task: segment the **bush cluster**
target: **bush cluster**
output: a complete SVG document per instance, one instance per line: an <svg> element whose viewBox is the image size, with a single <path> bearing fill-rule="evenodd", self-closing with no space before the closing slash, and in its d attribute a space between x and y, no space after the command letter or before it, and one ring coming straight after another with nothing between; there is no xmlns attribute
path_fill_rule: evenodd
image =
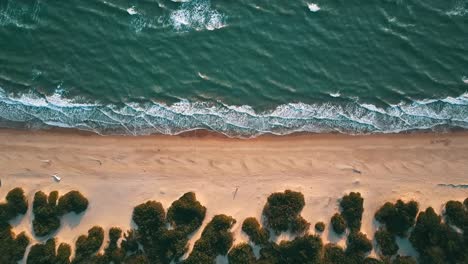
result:
<svg viewBox="0 0 468 264"><path fill-rule="evenodd" d="M359 231L361 226L362 215L364 210L363 207L363 202L364 200L359 192L352 192L348 195L345 195L340 202L341 214L345 221L347 226L351 232Z"/></svg>
<svg viewBox="0 0 468 264"><path fill-rule="evenodd" d="M112 227L109 231L109 240L102 253L98 252L104 241L104 231L101 227L95 226L77 239L75 255L71 260L71 247L63 243L56 248L56 242L54 238L32 246L27 258L27 264L157 264L182 263L187 264L214 263L218 256L227 255L230 264L287 264L296 263L319 264L411 264L417 263L415 258L397 255L399 249L395 239L397 235L409 235L410 241L419 254L418 263L454 263L468 263L468 199L463 202L455 201L446 202L444 213L445 221L430 207L417 215L418 205L413 201L406 203L399 200L394 204L386 203L376 212L375 218L384 225L374 235L381 254L381 260L367 256L374 246L365 234L359 231L361 224L363 200L359 193L351 193L343 197L340 203L341 213L334 215L331 222L332 228L343 233L349 226L345 249L335 244L328 244L324 246L320 237L297 231L293 240L276 243L270 240L270 232L279 232L282 228L294 232L294 223L303 222L307 223L299 214L304 206L302 194L289 191L282 193L275 193L270 196L264 209L264 218L268 217L263 227L256 218L245 218L241 228L248 236L250 241L233 246L234 239L231 230L236 222L231 216L217 215L207 224L189 256L184 261L181 257L187 252L188 237L200 227L205 217L206 209L197 201L194 193L186 193L171 205L166 214L162 205L154 200L135 206L132 218L138 228L123 233L121 229ZM27 202L21 189L14 189L7 196L7 202L0 205L0 215L8 218L0 218L0 263L17 263L23 256L29 240L23 233L17 236L11 231L10 220L17 215L27 211ZM60 199L55 191L48 196L42 193L36 193L34 207L45 211L53 207L61 213L83 207L71 197L64 199L70 206L64 206L59 210ZM320 222L315 225L317 231L324 230L324 224ZM256 258L252 244L259 247L259 256ZM278 214L281 208L286 214ZM299 202L299 206L294 205L294 201ZM122 238L121 245L117 242Z"/></svg>
<svg viewBox="0 0 468 264"><path fill-rule="evenodd" d="M27 264L70 264L71 247L65 243L61 243L58 248L56 253L56 242L54 238L47 240L45 244L36 244L32 246L28 255L27 260Z"/></svg>
<svg viewBox="0 0 468 264"><path fill-rule="evenodd" d="M346 225L345 219L343 218L341 214L337 213L336 213L332 216L331 221L331 225L333 229L334 232L339 235L343 234L345 231L347 226Z"/></svg>
<svg viewBox="0 0 468 264"><path fill-rule="evenodd" d="M236 222L232 217L224 215L216 215L207 225L203 231L200 239L197 240L191 253L184 263L188 264L209 263L213 263L218 255L226 255L233 244L233 234L229 231Z"/></svg>
<svg viewBox="0 0 468 264"><path fill-rule="evenodd" d="M433 208L429 207L418 215L415 227L410 236L410 241L413 245L420 255L420 262L429 264L434 263L464 263L468 262L468 241L466 236L468 229L466 225L464 227L461 234L442 221L442 218L435 212Z"/></svg>
<svg viewBox="0 0 468 264"><path fill-rule="evenodd" d="M26 249L29 243L29 239L23 231L17 235L12 231L12 227L8 222L19 215L23 215L27 212L28 204L24 192L21 188L16 188L9 191L6 196L6 203L0 204L0 263L11 264L16 263L23 258Z"/></svg>
<svg viewBox="0 0 468 264"><path fill-rule="evenodd" d="M41 191L35 193L33 204L33 211L34 215L33 226L33 230L36 235L40 237L49 235L57 230L60 226L60 217L65 214L71 212L78 214L86 210L88 205L88 201L82 194L77 191L71 191L58 199L58 192L56 191L51 192L48 196Z"/></svg>
<svg viewBox="0 0 468 264"><path fill-rule="evenodd" d="M257 219L253 217L250 217L245 219L242 225L242 231L247 234L250 240L254 243L258 245L265 245L268 243L269 237L269 231L260 226L260 224L257 220Z"/></svg>
<svg viewBox="0 0 468 264"><path fill-rule="evenodd" d="M171 205L166 216L163 206L159 202L152 201L139 205L134 209L133 216L133 220L138 227L135 231L137 239L143 247L146 256L151 263L169 263L173 261L177 262L187 251L188 236L200 227L205 217L206 212L206 208L197 201L194 193L190 192L185 194ZM171 225L171 229L167 229L167 225ZM135 255L142 254L137 251Z"/></svg>
<svg viewBox="0 0 468 264"><path fill-rule="evenodd" d="M263 214L265 218L265 226L273 231L277 234L284 232L289 231L295 234L303 234L308 231L310 224L304 219L300 215L305 203L304 197L302 193L287 190L282 193L274 193L269 196L266 204L263 210Z"/></svg>
<svg viewBox="0 0 468 264"><path fill-rule="evenodd" d="M385 229L392 234L400 236L406 236L408 229L412 227L415 222L415 218L419 210L418 202L412 201L405 203L401 200L399 200L394 204L388 202L383 205L375 214L375 219L384 225Z"/></svg>

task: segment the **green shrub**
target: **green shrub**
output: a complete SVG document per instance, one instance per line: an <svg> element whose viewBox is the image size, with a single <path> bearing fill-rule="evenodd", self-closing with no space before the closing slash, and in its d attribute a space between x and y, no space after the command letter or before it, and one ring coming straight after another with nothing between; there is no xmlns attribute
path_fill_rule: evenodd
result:
<svg viewBox="0 0 468 264"><path fill-rule="evenodd" d="M58 248L57 253L56 252L56 244L55 237L47 240L45 244L36 244L32 246L28 255L27 260L27 264L69 264L70 262L71 249L69 245L65 243L61 243Z"/></svg>
<svg viewBox="0 0 468 264"><path fill-rule="evenodd" d="M323 264L342 264L346 263L347 259L344 251L343 248L336 244L330 243L326 245L325 245L324 249L323 258Z"/></svg>
<svg viewBox="0 0 468 264"><path fill-rule="evenodd" d="M27 211L28 206L27 201L24 195L24 192L22 188L15 188L8 192L6 199L9 208L10 214L10 218L14 217L19 214L23 214L24 215Z"/></svg>
<svg viewBox="0 0 468 264"><path fill-rule="evenodd" d="M375 234L375 239L380 249L381 253L385 256L391 256L397 253L399 248L396 242L395 236L393 234L386 230L378 230Z"/></svg>
<svg viewBox="0 0 468 264"><path fill-rule="evenodd" d="M163 206L159 202L151 201L139 205L134 208L132 219L138 227L138 231L141 235L143 239L152 239L153 236L155 236L163 230L161 230L165 225L165 214Z"/></svg>
<svg viewBox="0 0 468 264"><path fill-rule="evenodd" d="M391 233L395 235L402 236L406 236L408 229L414 225L416 216L418 211L418 202L412 201L405 203L401 200L399 200L394 204L387 202L375 213L375 219L386 226L384 227Z"/></svg>
<svg viewBox="0 0 468 264"><path fill-rule="evenodd" d="M40 237L49 235L57 230L60 226L60 217L64 214L71 212L80 213L86 209L88 205L88 201L78 191L71 191L58 199L58 192L56 191L51 192L48 196L41 191L35 193L33 204L33 211L34 215L33 226L33 230L36 235ZM57 203L57 198L58 200L58 206Z"/></svg>
<svg viewBox="0 0 468 264"><path fill-rule="evenodd" d="M124 237L121 243L121 246L124 252L126 252L127 255L133 255L138 249L138 239L135 230L129 230L125 235L124 233Z"/></svg>
<svg viewBox="0 0 468 264"><path fill-rule="evenodd" d="M315 230L319 232L323 232L325 229L325 224L322 222L317 222L315 225Z"/></svg>
<svg viewBox="0 0 468 264"><path fill-rule="evenodd" d="M362 215L364 210L363 207L363 201L364 201L359 192L356 193L352 191L349 195L345 195L340 202L341 214L346 222L347 226L352 231L359 231L361 226Z"/></svg>
<svg viewBox="0 0 468 264"><path fill-rule="evenodd" d="M260 225L256 218L252 217L250 217L245 219L242 225L242 231L248 235L250 240L254 243L258 245L264 245L268 243L269 237L269 232L260 226Z"/></svg>
<svg viewBox="0 0 468 264"><path fill-rule="evenodd" d="M423 212L419 213L415 227L410 236L410 241L418 252L421 263L458 263L467 260L466 249L466 242L464 243L463 235L458 233L444 223L441 222L441 217L434 212L433 208L429 207Z"/></svg>
<svg viewBox="0 0 468 264"><path fill-rule="evenodd" d="M459 228L463 229L464 225L468 225L468 211L462 203L458 201L450 201L446 203L445 207L445 211L444 213L448 223L452 224L458 227Z"/></svg>
<svg viewBox="0 0 468 264"><path fill-rule="evenodd" d="M192 251L190 255L187 259L185 263L188 264L209 263L213 263L215 259L219 255L226 255L233 242L233 236L230 230L236 221L232 217L224 215L216 215L207 225L202 233L201 238L197 240Z"/></svg>
<svg viewBox="0 0 468 264"><path fill-rule="evenodd" d="M36 235L40 237L48 235L57 230L60 226L60 220L58 217L57 210L55 204L48 203L48 198L46 194L40 191L35 193L33 204L33 208L34 218L32 223L33 225L33 230Z"/></svg>
<svg viewBox="0 0 468 264"><path fill-rule="evenodd" d="M256 261L256 259L252 249L248 244L244 243L243 243L233 247L229 252L228 255L228 259L230 264L254 264Z"/></svg>
<svg viewBox="0 0 468 264"><path fill-rule="evenodd" d="M120 248L118 246L118 241L122 235L122 231L120 228L114 227L109 230L109 242L105 249L104 250L104 255L102 256L103 262L110 263L119 264L123 261L125 256L125 252Z"/></svg>
<svg viewBox="0 0 468 264"><path fill-rule="evenodd" d="M173 229L178 229L186 235L191 233L198 229L201 225L205 217L206 213L206 208L200 204L200 202L196 200L196 195L192 192L188 192L178 199L177 201L173 202L167 213L167 221L175 228Z"/></svg>
<svg viewBox="0 0 468 264"><path fill-rule="evenodd" d="M333 215L331 219L331 225L334 232L339 235L343 234L346 229L346 224L345 219L341 216L342 215L337 213Z"/></svg>
<svg viewBox="0 0 468 264"><path fill-rule="evenodd" d="M291 231L298 234L305 233L308 229L310 225L299 215L305 204L303 193L287 190L283 193L274 193L269 196L266 204L263 210L263 214L265 217L265 226L272 229L277 234L287 231Z"/></svg>
<svg viewBox="0 0 468 264"><path fill-rule="evenodd" d="M24 254L29 243L29 239L24 232L21 233L15 236L11 229L12 229L10 225L4 225L0 227L0 263L5 264L15 264L24 257Z"/></svg>
<svg viewBox="0 0 468 264"><path fill-rule="evenodd" d="M281 257L280 263L306 263L311 264L320 263L320 258L322 250L323 245L320 237L315 235L307 235L302 237L298 237L291 241L282 241L279 245L279 249Z"/></svg>
<svg viewBox="0 0 468 264"><path fill-rule="evenodd" d="M70 245L69 245L65 243L61 243L58 248L57 250L56 263L54 264L69 264L70 262L71 249Z"/></svg>
<svg viewBox="0 0 468 264"><path fill-rule="evenodd" d="M8 225L8 221L20 214L24 215L27 211L28 206L26 198L25 198L23 189L19 188L14 188L7 193L6 198L6 203L0 204L0 225Z"/></svg>
<svg viewBox="0 0 468 264"><path fill-rule="evenodd" d="M74 212L75 214L79 214L83 212L87 209L89 203L88 201L80 192L76 191L71 191L59 198L58 203L58 211L60 215L63 215L70 212Z"/></svg>
<svg viewBox="0 0 468 264"><path fill-rule="evenodd" d="M104 232L103 227L95 226L88 230L88 235L83 235L79 236L76 242L76 247L75 258L72 263L89 263L90 261L100 248L103 243L104 237Z"/></svg>
<svg viewBox="0 0 468 264"><path fill-rule="evenodd" d="M363 255L367 253L372 250L372 244L370 240L368 239L366 235L360 232L351 232L348 237L347 240L347 244L346 253L349 255Z"/></svg>
<svg viewBox="0 0 468 264"><path fill-rule="evenodd" d="M48 264L55 263L56 256L55 253L55 245L56 247L55 239L48 239L45 244L36 244L32 246L28 255L27 262L27 264Z"/></svg>
<svg viewBox="0 0 468 264"><path fill-rule="evenodd" d="M15 264L24 257L24 254L29 243L29 239L24 232L17 235L13 232L9 221L20 214L25 214L27 210L27 201L24 195L24 191L20 188L16 188L11 190L10 190L6 196L6 203L0 204L0 263L5 264Z"/></svg>
<svg viewBox="0 0 468 264"><path fill-rule="evenodd" d="M407 256L402 256L398 255L394 260L392 263L393 264L417 264L417 262L413 257Z"/></svg>

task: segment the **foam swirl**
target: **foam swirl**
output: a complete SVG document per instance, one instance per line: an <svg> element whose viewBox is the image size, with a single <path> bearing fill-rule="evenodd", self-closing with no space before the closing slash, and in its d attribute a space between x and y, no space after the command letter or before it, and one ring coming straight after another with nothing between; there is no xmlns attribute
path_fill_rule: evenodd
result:
<svg viewBox="0 0 468 264"><path fill-rule="evenodd" d="M439 126L468 128L468 92L456 98L451 97L435 100L414 101L410 103L402 103L384 108L369 104L359 104L355 102L314 104L294 103L281 105L272 110L258 113L249 106L233 106L220 103L192 102L184 100L169 106L164 104L152 102L142 103L129 103L121 106L77 103L62 97L59 93L49 96L41 96L30 94L14 97L0 89L0 117L2 126L8 126L9 122L22 124L27 128L64 127L90 131L102 134L117 134L140 135L156 133L172 135L196 129L206 129L222 133L231 137L252 137L267 133L282 135L298 132L337 132L353 134L368 133L391 133L422 129L431 129Z"/></svg>

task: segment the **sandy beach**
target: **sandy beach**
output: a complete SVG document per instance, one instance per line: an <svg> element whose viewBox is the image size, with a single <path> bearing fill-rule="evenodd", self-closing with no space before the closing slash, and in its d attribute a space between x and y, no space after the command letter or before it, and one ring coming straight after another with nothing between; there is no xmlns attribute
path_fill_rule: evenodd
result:
<svg viewBox="0 0 468 264"><path fill-rule="evenodd" d="M131 216L133 207L148 200L160 201L166 208L185 192L194 191L201 203L207 207L206 224L214 215L222 213L233 216L238 221L234 228L236 243L247 239L240 229L241 222L248 216L259 217L268 196L273 192L288 189L303 192L307 204L302 213L303 217L313 224L320 220L328 224L322 240L345 244L342 240L329 233L328 220L338 209L337 199L351 191L360 191L364 198L363 232L372 235L377 227L373 217L374 212L386 201L394 201L399 198L418 200L421 209L432 205L439 213L445 201L453 199L462 200L468 196L468 133L383 135L361 136L333 135L297 135L281 137L267 136L249 140L231 139L208 134L183 136L100 136L92 134L55 131L35 131L0 130L0 176L2 183L0 190L1 199L14 187L23 187L31 205L34 192L41 190L45 192L56 190L63 194L70 190L79 190L90 200L89 209L79 217L68 215L62 219L62 226L56 234L59 242L73 243L80 234L84 234L92 226L99 225L107 229L113 226L118 226L125 230L131 228ZM12 223L15 231L25 231L32 237L30 209L27 216ZM62 182L54 182L50 176L55 173L62 177ZM201 235L201 229L192 237L191 244ZM408 247L403 247L400 252L404 254Z"/></svg>

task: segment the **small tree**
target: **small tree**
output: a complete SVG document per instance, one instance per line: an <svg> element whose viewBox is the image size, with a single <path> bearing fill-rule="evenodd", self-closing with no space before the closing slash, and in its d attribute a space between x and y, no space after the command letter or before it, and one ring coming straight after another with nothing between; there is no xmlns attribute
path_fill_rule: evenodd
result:
<svg viewBox="0 0 468 264"><path fill-rule="evenodd" d="M378 230L375 234L375 238L378 245L382 254L385 256L390 256L395 255L398 251L399 248L396 242L394 235L386 230Z"/></svg>
<svg viewBox="0 0 468 264"><path fill-rule="evenodd" d="M322 222L317 222L315 225L315 230L319 232L323 232L325 229L325 224Z"/></svg>
<svg viewBox="0 0 468 264"><path fill-rule="evenodd" d="M333 229L335 233L339 235L343 234L346 229L346 223L344 219L340 214L337 213L333 215L331 219L331 224Z"/></svg>
<svg viewBox="0 0 468 264"><path fill-rule="evenodd" d="M265 217L265 226L272 229L277 235L281 232L290 231L297 234L305 233L309 228L310 224L305 221L300 215L305 203L304 197L302 193L287 190L283 193L274 193L269 196L266 205L264 206L263 213Z"/></svg>
<svg viewBox="0 0 468 264"><path fill-rule="evenodd" d="M256 261L252 248L247 244L243 243L235 246L229 251L228 256L229 263L238 264L254 264Z"/></svg>
<svg viewBox="0 0 468 264"><path fill-rule="evenodd" d="M359 192L356 193L352 191L349 195L345 195L340 202L340 206L342 211L341 213L351 231L359 231L361 226L362 215L364 210L363 207L363 203L364 199L361 196Z"/></svg>
<svg viewBox="0 0 468 264"><path fill-rule="evenodd" d="M245 219L242 225L242 231L246 233L249 237L250 240L254 243L258 245L265 245L268 243L269 237L269 232L260 226L260 225L256 218L252 217L250 217Z"/></svg>

